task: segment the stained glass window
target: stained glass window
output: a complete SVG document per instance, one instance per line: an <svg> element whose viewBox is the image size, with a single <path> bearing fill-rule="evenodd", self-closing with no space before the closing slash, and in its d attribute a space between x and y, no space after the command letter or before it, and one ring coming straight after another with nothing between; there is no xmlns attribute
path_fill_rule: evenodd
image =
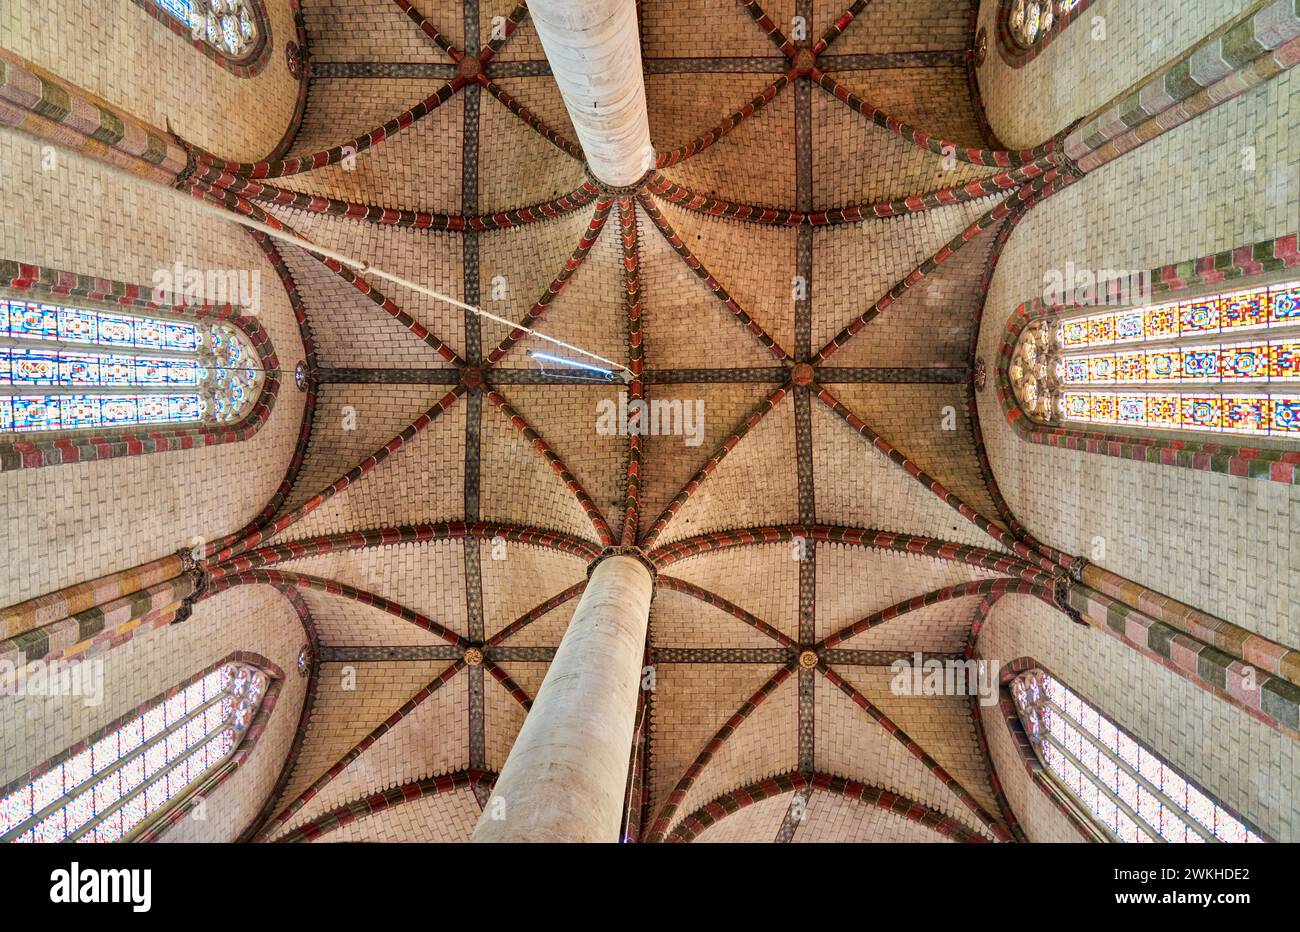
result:
<svg viewBox="0 0 1300 932"><path fill-rule="evenodd" d="M1069 16L1084 0L1007 0L1007 27L1015 43L1023 48L1031 48L1040 43L1056 28L1062 28Z"/></svg>
<svg viewBox="0 0 1300 932"><path fill-rule="evenodd" d="M1048 673L1038 668L1019 675L1010 687L1021 720L1035 752L1051 779L1080 804L1076 806L1112 840L1127 842L1263 842L1262 837L1188 781L1170 765L1138 743Z"/></svg>
<svg viewBox="0 0 1300 932"><path fill-rule="evenodd" d="M260 32L258 20L247 0L154 0L161 9L189 27L193 38L203 42L229 58L239 59L249 56L259 44Z"/></svg>
<svg viewBox="0 0 1300 932"><path fill-rule="evenodd" d="M1214 432L1300 439L1300 281L1280 285L1220 293L1191 299L1032 321L1023 331L1007 370L1017 402L1026 413L1042 423L1071 422L1143 429Z"/></svg>
<svg viewBox="0 0 1300 932"><path fill-rule="evenodd" d="M0 434L183 423L223 424L237 422L249 412L260 393L263 376L256 353L241 332L229 324L156 318L0 298Z"/></svg>
<svg viewBox="0 0 1300 932"><path fill-rule="evenodd" d="M229 758L239 746L270 685L265 672L243 663L228 662L150 707L71 756L0 798L0 842L127 842Z"/></svg>

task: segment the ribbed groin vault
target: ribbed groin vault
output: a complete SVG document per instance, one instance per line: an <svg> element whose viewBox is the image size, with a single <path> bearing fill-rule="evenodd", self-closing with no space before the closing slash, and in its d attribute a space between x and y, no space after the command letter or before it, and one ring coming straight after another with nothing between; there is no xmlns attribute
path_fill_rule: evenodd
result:
<svg viewBox="0 0 1300 932"><path fill-rule="evenodd" d="M597 743L543 805L593 816L536 832L627 841L1079 841L1087 819L1050 792L1006 684L1023 670L1044 669L1264 837L1300 839L1300 602L1296 439L1042 426L1022 414L1006 366L1024 318L1043 310L1045 273L1068 268L1153 271L1156 291L1196 293L1283 282L1300 261L1299 8L1288 0L1077 0L1025 48L999 0L533 0L253 0L264 47L242 62L213 53L146 0L8 0L0 20L0 299L148 314L159 269L245 270L261 284L254 313L207 306L208 319L240 319L265 373L253 414L221 428L1 432L0 660L96 662L104 700L0 694L0 788L11 789L157 697L235 655L268 672L269 692L240 749L207 789L204 819L171 810L144 834L165 841L465 841L493 833L494 787L522 785L565 726ZM891 663L988 661L989 695L905 694ZM538 694L552 661L607 678L584 695ZM664 417L657 434L620 430L619 412L644 401ZM613 377L537 358L535 352L586 361Z"/></svg>

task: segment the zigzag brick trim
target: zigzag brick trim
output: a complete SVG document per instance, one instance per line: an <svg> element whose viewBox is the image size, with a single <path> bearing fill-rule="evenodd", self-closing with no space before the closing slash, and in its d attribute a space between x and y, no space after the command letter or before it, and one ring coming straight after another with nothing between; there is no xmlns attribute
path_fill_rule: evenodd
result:
<svg viewBox="0 0 1300 932"><path fill-rule="evenodd" d="M451 792L463 787L490 789L495 782L496 774L483 770L464 770L390 788L344 805L308 822L277 839L276 843L312 842L337 829L403 804Z"/></svg>
<svg viewBox="0 0 1300 932"><path fill-rule="evenodd" d="M787 542L799 539L836 544L869 547L934 557L968 564L1039 584L1050 584L1051 575L1015 557L976 547L919 536L878 530L816 524L792 524L711 532L663 545L648 555L660 570L676 562L699 554L738 547Z"/></svg>
<svg viewBox="0 0 1300 932"><path fill-rule="evenodd" d="M589 561L600 556L600 545L558 531L490 522L445 522L441 523L396 526L346 532L268 546L228 558L217 569L225 576L307 557L344 551L391 545L442 540L470 539L489 540L499 536L510 542L546 547Z"/></svg>
<svg viewBox="0 0 1300 932"><path fill-rule="evenodd" d="M684 817L664 840L668 842L690 842L695 840L704 830L753 803L784 794L809 789L840 796L882 809L924 826L956 842L971 843L987 843L988 839L954 819L906 797L880 787L824 773L805 774L790 772L758 781L720 795L692 813Z"/></svg>

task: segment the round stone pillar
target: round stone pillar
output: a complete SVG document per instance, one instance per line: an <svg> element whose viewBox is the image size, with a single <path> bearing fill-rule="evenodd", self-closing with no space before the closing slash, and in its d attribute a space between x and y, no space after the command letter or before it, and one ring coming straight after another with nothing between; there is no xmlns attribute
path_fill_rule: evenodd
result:
<svg viewBox="0 0 1300 932"><path fill-rule="evenodd" d="M618 842L653 586L649 569L635 556L613 555L598 562L472 836L474 842Z"/></svg>
<svg viewBox="0 0 1300 932"><path fill-rule="evenodd" d="M634 184L654 165L654 152L650 141L635 0L530 0L529 12L562 95L592 174L607 186L622 187Z"/></svg>

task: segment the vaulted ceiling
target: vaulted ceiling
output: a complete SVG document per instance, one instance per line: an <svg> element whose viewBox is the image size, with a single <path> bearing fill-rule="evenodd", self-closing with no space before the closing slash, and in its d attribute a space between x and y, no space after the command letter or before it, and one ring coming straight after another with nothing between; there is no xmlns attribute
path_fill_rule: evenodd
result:
<svg viewBox="0 0 1300 932"><path fill-rule="evenodd" d="M307 731L263 836L333 839L466 839L577 603L589 561L608 545L640 545L659 564L647 662L654 668L634 755L629 836L653 840L936 841L1011 838L968 699L895 696L888 663L919 651L942 658L965 656L992 592L1042 589L1048 574L1013 545L970 418L972 355L990 257L1017 211L1057 176L1051 154L1005 152L985 135L967 77L973 23L967 3L937 5L924 30L908 32L893 5L812 1L646 3L640 10L647 99L658 166L635 191L605 191L586 177L575 135L526 11L499 0L465 4L448 0L303 0L311 64L305 115L289 149L261 182L237 181L210 196L311 240L632 368L631 383L573 379L528 357L545 342L286 245L271 251L293 282L314 340L314 415L271 536L225 561L212 593L236 583L269 583L289 593L318 634L318 666ZM596 406L619 394L703 404L703 437L600 435ZM807 20L807 39L786 39L795 15Z"/></svg>

